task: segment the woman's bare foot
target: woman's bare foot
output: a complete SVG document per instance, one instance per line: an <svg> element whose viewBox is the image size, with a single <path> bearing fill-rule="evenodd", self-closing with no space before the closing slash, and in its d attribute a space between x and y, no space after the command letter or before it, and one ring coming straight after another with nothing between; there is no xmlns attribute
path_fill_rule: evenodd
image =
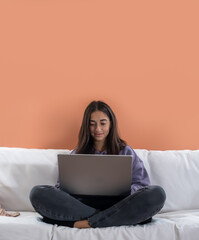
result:
<svg viewBox="0 0 199 240"><path fill-rule="evenodd" d="M74 224L74 228L91 228L89 224L88 220L79 220L81 221L76 221Z"/></svg>
<svg viewBox="0 0 199 240"><path fill-rule="evenodd" d="M17 212L9 213L6 212L5 209L2 208L0 204L0 216L5 216L12 217L16 217L20 215L21 214Z"/></svg>

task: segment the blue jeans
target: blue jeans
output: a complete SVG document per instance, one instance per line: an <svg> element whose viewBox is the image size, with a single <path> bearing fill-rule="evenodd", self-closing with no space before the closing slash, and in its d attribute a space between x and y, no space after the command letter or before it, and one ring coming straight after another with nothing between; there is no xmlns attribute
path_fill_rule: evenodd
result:
<svg viewBox="0 0 199 240"><path fill-rule="evenodd" d="M134 225L145 222L149 222L152 217L153 216L160 211L164 204L166 197L164 190L159 186L147 186L128 196L89 196L71 195L63 191L52 186L44 185L34 186L30 193L30 200L35 210L42 215L45 222L55 224L73 227L73 222L80 220L87 219L91 227L104 227L128 225Z"/></svg>

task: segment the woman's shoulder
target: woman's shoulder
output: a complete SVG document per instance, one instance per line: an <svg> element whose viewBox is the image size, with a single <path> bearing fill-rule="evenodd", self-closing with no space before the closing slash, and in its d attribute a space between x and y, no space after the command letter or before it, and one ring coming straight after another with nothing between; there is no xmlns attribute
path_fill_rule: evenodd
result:
<svg viewBox="0 0 199 240"><path fill-rule="evenodd" d="M70 154L76 154L76 150L78 150L76 148L72 150Z"/></svg>
<svg viewBox="0 0 199 240"><path fill-rule="evenodd" d="M133 155L134 156L135 155L135 151L132 149L134 148L132 148L128 145L127 145L122 149L121 149L119 154L122 155ZM76 150L78 150L76 148L72 150L70 154L76 154Z"/></svg>
<svg viewBox="0 0 199 240"><path fill-rule="evenodd" d="M135 153L133 149L134 148L132 148L128 145L127 145L120 151L120 155L135 155Z"/></svg>

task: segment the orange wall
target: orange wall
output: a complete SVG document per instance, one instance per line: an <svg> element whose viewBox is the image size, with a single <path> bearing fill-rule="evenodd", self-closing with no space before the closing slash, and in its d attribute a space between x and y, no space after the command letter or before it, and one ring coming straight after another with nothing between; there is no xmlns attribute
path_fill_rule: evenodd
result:
<svg viewBox="0 0 199 240"><path fill-rule="evenodd" d="M91 100L104 100L112 107L116 114L119 124L119 131L122 137L134 148L158 149L162 150L171 149L199 149L199 113L198 109L199 97L199 33L198 29L199 17L198 11L199 5L198 0L180 1L136 1L130 0L126 1L64 0L15 0L0 1L0 108L1 112L0 123L0 146L13 147L44 148L71 148L75 147L84 109Z"/></svg>

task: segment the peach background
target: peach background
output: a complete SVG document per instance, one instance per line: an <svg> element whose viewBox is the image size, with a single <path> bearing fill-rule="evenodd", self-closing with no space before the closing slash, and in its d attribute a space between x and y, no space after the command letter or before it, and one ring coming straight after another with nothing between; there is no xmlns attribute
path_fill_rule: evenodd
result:
<svg viewBox="0 0 199 240"><path fill-rule="evenodd" d="M1 114L0 123L0 146L13 147L42 148L74 148L77 142L77 138L84 110L88 103L93 100L102 100L108 103L114 111L118 119L120 135L134 148L158 149L162 150L171 149L199 149L199 113L198 109L199 95L199 33L198 29L199 17L198 11L199 5L198 0L180 1L126 1L64 0L60 1L50 0L7 0L0 2L0 107Z"/></svg>

